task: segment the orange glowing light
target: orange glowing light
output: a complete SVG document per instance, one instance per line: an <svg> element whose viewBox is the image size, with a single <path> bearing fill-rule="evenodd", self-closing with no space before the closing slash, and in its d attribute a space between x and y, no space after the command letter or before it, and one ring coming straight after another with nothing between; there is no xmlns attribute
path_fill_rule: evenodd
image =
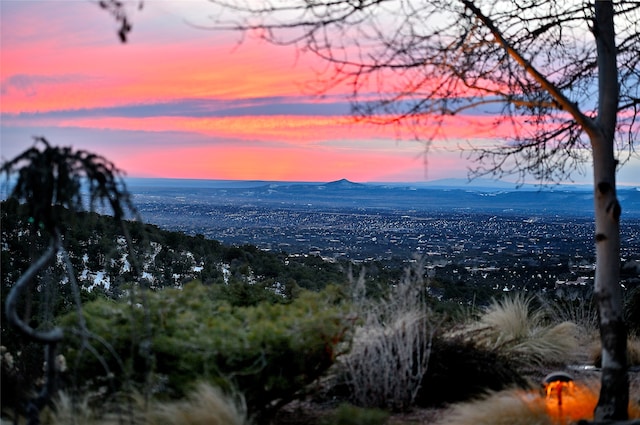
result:
<svg viewBox="0 0 640 425"><path fill-rule="evenodd" d="M583 419L589 419L593 417L593 413L598 399L597 395L590 387L583 385L579 385L573 382L568 382L556 381L547 385L546 390L546 407L548 415L556 422L562 424Z"/></svg>
<svg viewBox="0 0 640 425"><path fill-rule="evenodd" d="M598 384L582 383L577 383L573 381L554 381L545 385L545 401L547 413L554 422L560 424L565 424L586 419L592 419L599 397ZM640 418L640 407L631 402L629 405L629 419Z"/></svg>
<svg viewBox="0 0 640 425"><path fill-rule="evenodd" d="M558 406L562 406L562 399L563 393L568 393L570 396L575 389L575 385L573 381L553 381L546 386L546 395L547 399L556 398Z"/></svg>

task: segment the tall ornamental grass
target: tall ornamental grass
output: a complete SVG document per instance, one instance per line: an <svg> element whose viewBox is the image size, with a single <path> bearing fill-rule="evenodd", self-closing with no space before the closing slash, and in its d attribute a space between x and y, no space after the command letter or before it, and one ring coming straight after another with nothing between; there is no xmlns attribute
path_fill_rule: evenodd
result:
<svg viewBox="0 0 640 425"><path fill-rule="evenodd" d="M354 403L361 406L403 410L413 406L427 371L431 349L432 339L436 328L426 302L426 284L422 277L422 263L418 262L415 267L407 272L401 282L390 290L386 296L374 300L367 298L364 289L364 274L355 281L355 302L357 313L361 319L360 324L355 330L351 351L339 360L345 372L345 379Z"/></svg>
<svg viewBox="0 0 640 425"><path fill-rule="evenodd" d="M518 294L494 301L481 314L479 318L466 326L462 333L468 338L472 339L477 345L496 350L520 362L539 365L564 363L572 359L579 347L578 340L578 328L576 324L567 321L559 323L549 321L543 309L532 306L532 298Z"/></svg>

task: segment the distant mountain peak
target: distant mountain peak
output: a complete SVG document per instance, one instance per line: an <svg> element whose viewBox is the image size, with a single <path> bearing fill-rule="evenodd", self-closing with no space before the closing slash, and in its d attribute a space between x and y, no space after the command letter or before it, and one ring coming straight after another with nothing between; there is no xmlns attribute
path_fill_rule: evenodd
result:
<svg viewBox="0 0 640 425"><path fill-rule="evenodd" d="M344 187L342 188L351 187L359 187L363 186L362 184L353 182L345 178L342 178L342 179L330 182L325 185L325 186L336 187Z"/></svg>

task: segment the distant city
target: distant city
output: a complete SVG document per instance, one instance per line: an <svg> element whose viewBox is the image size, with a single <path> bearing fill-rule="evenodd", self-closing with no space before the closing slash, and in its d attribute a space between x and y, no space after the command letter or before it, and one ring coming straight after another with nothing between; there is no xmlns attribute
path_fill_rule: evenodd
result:
<svg viewBox="0 0 640 425"><path fill-rule="evenodd" d="M343 180L323 184L317 183L136 179L132 179L127 183L143 220L165 229L179 231L237 245L250 244L266 250L287 252L291 255L317 255L328 261L347 259L355 263L374 262L410 262L421 256L433 276L452 280L473 278L509 290L517 287L548 288L564 285L586 286L593 277L594 260L593 237L593 203L591 190L569 187L512 189L443 184L361 184ZM618 191L623 208L621 254L624 266L623 277L628 284L640 284L640 188L623 188Z"/></svg>

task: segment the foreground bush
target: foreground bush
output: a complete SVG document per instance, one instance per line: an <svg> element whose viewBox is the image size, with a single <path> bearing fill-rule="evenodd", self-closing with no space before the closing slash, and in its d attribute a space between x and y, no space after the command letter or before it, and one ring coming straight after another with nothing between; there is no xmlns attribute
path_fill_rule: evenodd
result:
<svg viewBox="0 0 640 425"><path fill-rule="evenodd" d="M159 397L183 397L197 381L208 381L228 390L235 389L243 393L250 414L259 418L267 418L281 406L301 393L306 386L325 372L338 356L338 347L348 339L351 322L347 311L334 287L320 293L304 292L290 304L263 303L248 307L233 307L226 302L212 299L212 289L195 283L181 289L167 289L156 292L141 291L122 301L98 300L84 306L83 315L88 331L104 340L102 345L92 344L98 350L93 355L80 340L72 341L66 354L70 366L74 364L79 383L91 378L97 384L96 371L101 370L116 377L111 382L125 383L130 380ZM62 322L68 326L77 320L74 316L66 316Z"/></svg>

